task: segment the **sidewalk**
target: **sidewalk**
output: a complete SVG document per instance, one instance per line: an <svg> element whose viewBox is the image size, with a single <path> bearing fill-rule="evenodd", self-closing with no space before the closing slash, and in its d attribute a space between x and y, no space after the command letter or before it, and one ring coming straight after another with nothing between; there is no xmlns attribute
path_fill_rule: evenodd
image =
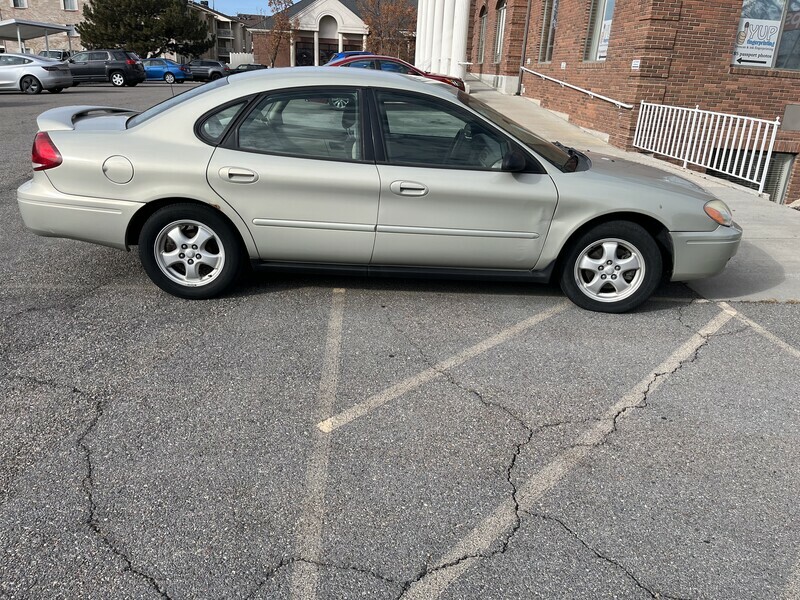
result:
<svg viewBox="0 0 800 600"><path fill-rule="evenodd" d="M727 203L734 213L734 218L745 230L739 251L720 275L709 279L689 283L690 287L704 297L713 300L800 302L800 211L765 200L750 190L725 181L678 167L644 154L624 151L608 144L598 137L569 122L526 98L502 94L479 80L469 77L468 82L472 94L515 121L549 140L556 140L578 149L618 156L634 162L651 165L680 175L694 182Z"/></svg>

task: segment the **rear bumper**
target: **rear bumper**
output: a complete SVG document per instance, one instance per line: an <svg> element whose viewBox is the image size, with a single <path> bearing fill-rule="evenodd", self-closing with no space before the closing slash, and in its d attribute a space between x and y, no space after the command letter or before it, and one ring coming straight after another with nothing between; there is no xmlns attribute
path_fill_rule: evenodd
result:
<svg viewBox="0 0 800 600"><path fill-rule="evenodd" d="M672 281L685 281L709 277L717 274L723 270L728 262L737 252L742 236L742 229L734 222L731 227L720 226L715 230L708 232L670 232L673 249L673 268Z"/></svg>
<svg viewBox="0 0 800 600"><path fill-rule="evenodd" d="M55 74L51 74L47 77L43 77L41 83L43 88L47 90L57 88L64 88L71 87L74 83L72 75L68 73L61 74L56 72Z"/></svg>
<svg viewBox="0 0 800 600"><path fill-rule="evenodd" d="M35 234L48 237L60 237L95 243L121 249L126 249L125 238L128 226L135 212L142 207L141 203L69 195L63 194L54 189L44 173L36 173L33 179L23 184L17 191L17 201L24 224Z"/></svg>

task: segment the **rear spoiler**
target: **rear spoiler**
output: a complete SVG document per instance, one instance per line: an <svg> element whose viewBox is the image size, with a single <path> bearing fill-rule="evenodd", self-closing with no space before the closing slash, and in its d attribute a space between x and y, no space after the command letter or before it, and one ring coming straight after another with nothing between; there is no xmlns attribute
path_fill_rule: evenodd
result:
<svg viewBox="0 0 800 600"><path fill-rule="evenodd" d="M85 118L97 116L108 116L126 114L136 114L138 111L127 109L111 107L95 106L69 106L49 110L41 114L37 119L37 124L39 131L69 130L74 129L77 122Z"/></svg>

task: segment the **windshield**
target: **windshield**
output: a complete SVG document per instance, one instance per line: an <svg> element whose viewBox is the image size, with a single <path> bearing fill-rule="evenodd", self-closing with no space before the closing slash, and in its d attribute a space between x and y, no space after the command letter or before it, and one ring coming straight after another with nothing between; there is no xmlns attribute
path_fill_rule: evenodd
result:
<svg viewBox="0 0 800 600"><path fill-rule="evenodd" d="M228 84L227 78L221 78L216 80L194 88L170 98L129 119L126 124L126 128L131 128L141 124L154 117L184 102L220 87Z"/></svg>
<svg viewBox="0 0 800 600"><path fill-rule="evenodd" d="M540 137L498 112L481 101L463 92L459 92L458 97L460 101L514 137L561 170L571 170L568 165L573 157L567 151Z"/></svg>

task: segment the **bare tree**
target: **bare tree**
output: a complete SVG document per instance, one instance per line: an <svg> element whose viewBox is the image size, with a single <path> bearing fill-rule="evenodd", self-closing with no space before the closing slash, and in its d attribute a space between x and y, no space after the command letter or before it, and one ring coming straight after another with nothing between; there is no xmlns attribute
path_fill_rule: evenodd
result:
<svg viewBox="0 0 800 600"><path fill-rule="evenodd" d="M416 8L406 0L358 0L358 7L362 19L369 29L368 48L376 53L395 56L413 63L414 57L414 40L413 36L416 29Z"/></svg>
<svg viewBox="0 0 800 600"><path fill-rule="evenodd" d="M291 36L291 31L299 28L299 21L296 19L291 19L288 14L288 10L293 4L293 0L268 0L268 6L272 14L272 21L267 41L267 55L270 67L274 67L277 58L284 43L289 43Z"/></svg>

